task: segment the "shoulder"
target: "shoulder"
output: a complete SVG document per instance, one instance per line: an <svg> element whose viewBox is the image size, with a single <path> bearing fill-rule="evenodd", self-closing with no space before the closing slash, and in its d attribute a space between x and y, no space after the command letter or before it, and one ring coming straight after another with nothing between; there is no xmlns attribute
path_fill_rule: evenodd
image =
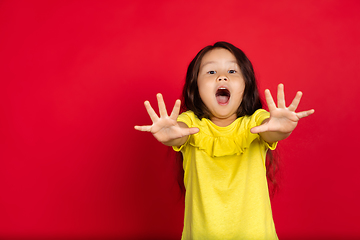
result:
<svg viewBox="0 0 360 240"><path fill-rule="evenodd" d="M200 126L201 124L201 120L195 115L193 111L189 110L189 111L184 112L179 115L177 119L178 122L182 122L186 124L189 127L193 127Z"/></svg>
<svg viewBox="0 0 360 240"><path fill-rule="evenodd" d="M252 115L243 117L244 122L250 125L252 125L248 127L253 127L259 125L266 119L270 117L270 113L263 109L257 109Z"/></svg>
<svg viewBox="0 0 360 240"><path fill-rule="evenodd" d="M189 110L184 112L183 112L180 114L178 118L184 118L185 117L192 118L196 117L196 116L193 111Z"/></svg>

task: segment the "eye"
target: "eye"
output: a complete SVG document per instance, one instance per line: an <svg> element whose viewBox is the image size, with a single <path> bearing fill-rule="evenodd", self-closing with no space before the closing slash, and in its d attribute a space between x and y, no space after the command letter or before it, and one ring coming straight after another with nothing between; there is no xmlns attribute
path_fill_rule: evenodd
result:
<svg viewBox="0 0 360 240"><path fill-rule="evenodd" d="M228 73L236 73L236 70L229 70Z"/></svg>
<svg viewBox="0 0 360 240"><path fill-rule="evenodd" d="M207 72L209 74L215 74L217 72L212 70Z"/></svg>

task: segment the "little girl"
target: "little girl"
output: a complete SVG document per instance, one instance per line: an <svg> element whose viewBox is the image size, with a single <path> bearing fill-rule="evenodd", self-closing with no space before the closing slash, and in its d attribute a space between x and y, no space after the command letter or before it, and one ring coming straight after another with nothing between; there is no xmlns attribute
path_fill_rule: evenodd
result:
<svg viewBox="0 0 360 240"><path fill-rule="evenodd" d="M199 52L189 65L183 92L183 107L186 111L179 116L180 106L180 100L177 100L170 116L168 116L162 94L157 94L160 118L155 112L147 100L145 106L153 124L146 126L135 126L136 130L151 132L156 139L167 146L172 146L175 151L181 151L183 156L184 184L186 189L185 202L185 215L182 239L277 239L271 209L266 177L265 158L268 149L275 149L277 142L288 137L295 128L299 120L312 114L314 110L295 113L301 98L302 93L298 92L290 105L286 108L284 96L284 87L281 83L278 87L276 106L269 90L264 91L269 112L263 110L251 62L242 51L231 44L224 42L218 42L211 46L207 46Z"/></svg>

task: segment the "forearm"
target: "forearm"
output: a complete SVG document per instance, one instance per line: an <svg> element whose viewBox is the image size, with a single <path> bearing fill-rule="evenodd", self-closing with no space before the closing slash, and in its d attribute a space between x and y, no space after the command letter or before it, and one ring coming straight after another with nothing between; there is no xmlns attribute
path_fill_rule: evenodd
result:
<svg viewBox="0 0 360 240"><path fill-rule="evenodd" d="M270 144L287 138L291 133L287 133L273 132L261 132L263 133L259 133L259 134L266 142Z"/></svg>
<svg viewBox="0 0 360 240"><path fill-rule="evenodd" d="M175 146L179 147L184 144L185 144L189 136L186 136L176 139L171 140L166 142L162 142L164 145L169 146Z"/></svg>

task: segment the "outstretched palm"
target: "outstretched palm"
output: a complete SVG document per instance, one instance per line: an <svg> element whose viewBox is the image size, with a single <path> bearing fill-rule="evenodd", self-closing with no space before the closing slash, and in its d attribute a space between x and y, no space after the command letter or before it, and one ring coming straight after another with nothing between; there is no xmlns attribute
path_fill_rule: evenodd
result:
<svg viewBox="0 0 360 240"><path fill-rule="evenodd" d="M291 133L296 127L298 122L301 118L306 117L314 113L314 110L310 110L296 113L296 110L300 102L302 93L298 91L295 97L289 107L286 107L285 102L284 85L280 83L278 87L277 98L277 107L274 101L269 90L265 90L265 95L270 114L270 118L261 125L253 128L251 130L252 133L270 132Z"/></svg>
<svg viewBox="0 0 360 240"><path fill-rule="evenodd" d="M153 123L152 125L140 126L135 126L135 130L151 132L156 139L161 142L164 143L187 136L191 134L197 133L199 130L196 128L185 128L180 126L177 121L177 118L179 114L180 106L180 100L176 100L174 107L170 116L168 115L163 98L161 94L157 94L157 98L158 102L160 117L159 117L149 103L149 101L145 101L145 106L148 113Z"/></svg>

